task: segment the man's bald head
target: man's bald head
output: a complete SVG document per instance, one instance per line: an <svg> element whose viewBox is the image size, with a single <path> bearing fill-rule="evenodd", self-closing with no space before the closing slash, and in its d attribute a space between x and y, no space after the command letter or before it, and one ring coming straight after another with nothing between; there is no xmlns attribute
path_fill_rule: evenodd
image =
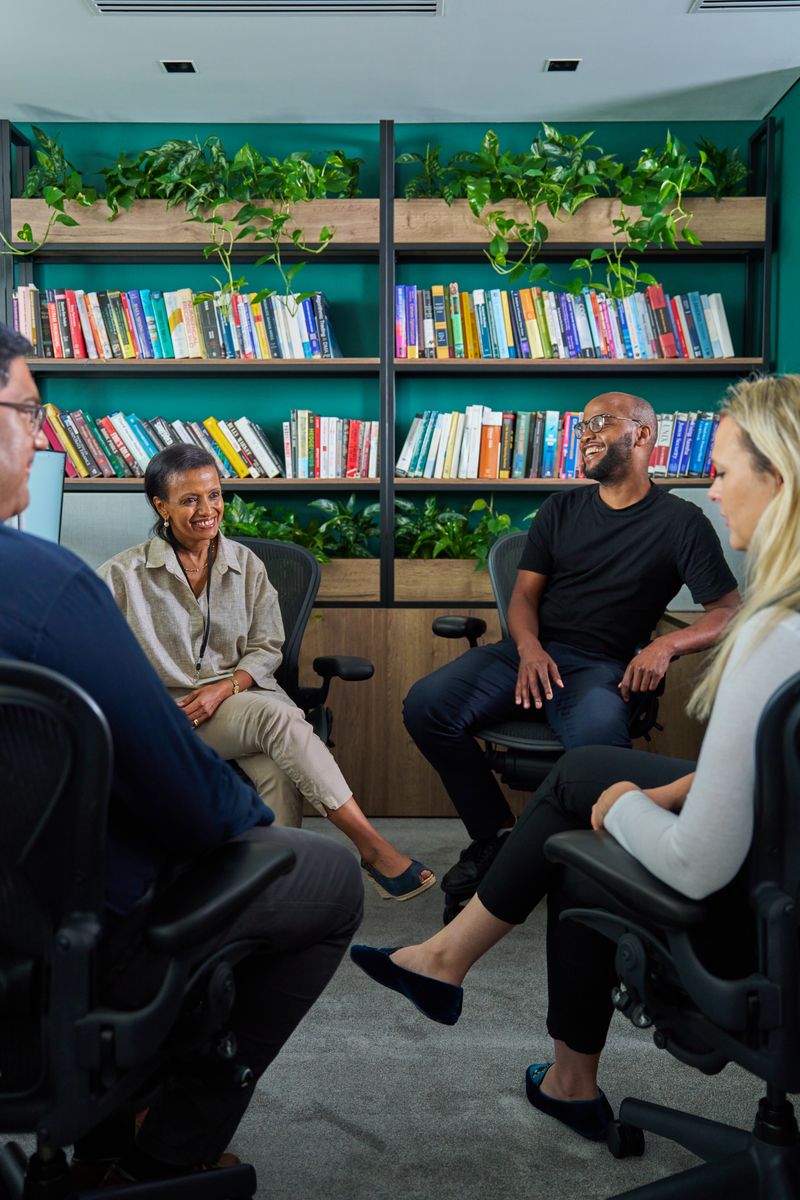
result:
<svg viewBox="0 0 800 1200"><path fill-rule="evenodd" d="M595 396L585 408L582 419L587 420L593 415L600 413L610 413L631 418L640 423L640 427L646 427L650 434L645 443L649 453L655 443L657 434L657 420L655 412L651 404L643 398L630 393L612 391Z"/></svg>

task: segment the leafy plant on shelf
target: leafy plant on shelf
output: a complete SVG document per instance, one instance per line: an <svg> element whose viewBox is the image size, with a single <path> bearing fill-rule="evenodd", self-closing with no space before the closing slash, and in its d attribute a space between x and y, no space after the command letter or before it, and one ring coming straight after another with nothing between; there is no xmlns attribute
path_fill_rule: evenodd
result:
<svg viewBox="0 0 800 1200"><path fill-rule="evenodd" d="M516 532L509 515L495 511L493 498L476 500L470 505L465 505L459 510L440 506L437 496L428 496L420 509L413 501L400 497L395 498L395 552L400 557L412 559L476 559L476 571L485 569L490 548L498 538L509 532ZM480 512L481 516L475 525L470 525L470 515Z"/></svg>
<svg viewBox="0 0 800 1200"><path fill-rule="evenodd" d="M738 147L728 148L720 148L709 138L703 136L694 143L698 150L705 154L706 164L714 176L715 182L710 191L714 199L719 200L726 196L740 195L744 192L749 172L748 166L740 159Z"/></svg>
<svg viewBox="0 0 800 1200"><path fill-rule="evenodd" d="M190 220L206 225L210 240L203 253L206 260L216 258L223 269L223 279L214 279L227 307L232 291L246 286L246 279L233 277L233 250L246 238L270 248L255 265L272 264L277 268L287 295L291 295L293 282L303 263L285 266L281 250L287 242L296 253L320 255L335 235L326 225L319 232L319 241L311 244L297 222L297 206L312 199L339 196L347 198L357 196L361 159L347 157L342 150L333 150L316 163L310 154L293 153L282 159L263 155L246 143L230 158L216 135L201 141L170 139L131 158L123 151L111 166L100 169L106 186L103 194L85 186L78 171L66 158L59 143L35 126L37 165L27 173L23 196L44 198L52 212L42 239L36 240L28 224L16 235L26 246L22 250L3 239L7 253L28 254L42 248L56 223L73 226L79 222L64 211L65 202L71 201L87 207L104 198L112 220L140 199L162 199L168 207L183 206ZM259 301L271 293L269 289L257 293Z"/></svg>
<svg viewBox="0 0 800 1200"><path fill-rule="evenodd" d="M677 249L678 237L693 246L703 244L692 228L692 213L684 207L684 197L689 194L695 195L716 187L716 178L707 163L707 152L699 148L696 160L682 144L668 132L663 147L643 150L631 169L620 173L616 180L616 194L620 207L620 215L612 220L614 235L611 249L596 247L588 257L574 260L570 269L588 273L570 281L569 290L576 294L584 286L594 286L593 273L595 265L602 264L605 271L605 290L617 298L632 294L639 286L658 283L654 276L640 270L638 262L629 255L655 248Z"/></svg>
<svg viewBox="0 0 800 1200"><path fill-rule="evenodd" d="M231 536L259 537L301 545L312 552L320 562L327 563L333 558L375 558L373 543L380 533L376 519L380 504L372 503L358 510L354 493L345 500L316 499L308 505L327 515L327 519L321 522L314 519L303 525L295 514L280 507L273 508L254 502L248 502L236 495L226 504L222 526L224 533Z"/></svg>
<svg viewBox="0 0 800 1200"><path fill-rule="evenodd" d="M244 278L234 278L233 257L236 247L246 239L270 246L269 251L257 259L255 265L273 264L278 270L287 296L291 296L294 280L304 263L285 266L281 248L288 241L295 251L314 256L323 252L335 234L327 225L319 231L319 244L309 243L298 223L296 206L310 200L336 195L348 198L357 195L361 159L349 158L340 150L329 152L319 164L308 155L296 151L283 159L262 155L247 142L229 159L218 137L212 136L201 142L172 139L155 148L141 152L134 161L122 155L111 168L105 168L106 199L113 216L140 198L163 198L169 207L182 203L190 219L206 226L210 239L203 252L206 259L217 258L225 277L215 280L226 308L233 292L247 286ZM256 294L260 301L274 289L265 289ZM227 210L234 204L241 205L234 213ZM196 299L210 298L207 292Z"/></svg>
<svg viewBox="0 0 800 1200"><path fill-rule="evenodd" d="M534 261L549 235L548 225L539 218L543 209L552 217L562 219L573 214L588 200L604 190L621 168L617 162L590 144L591 132L580 137L563 134L545 123L527 151L519 155L501 148L495 131L487 130L479 152L460 151L443 167L440 162L440 147L427 147L425 156L406 154L399 156L398 163L418 162L423 168L421 176L410 181L405 190L407 199L422 195L440 195L449 205L457 198L466 198L475 217L485 226L489 242L486 253L494 269L514 281L527 273L531 280L547 278L548 266ZM525 218L512 217L502 205L510 201L520 202L526 210ZM511 241L523 245L518 258L509 258Z"/></svg>
<svg viewBox="0 0 800 1200"><path fill-rule="evenodd" d="M272 540L288 542L303 546L312 552L319 561L328 563L329 559L323 548L323 541L318 522L312 521L303 527L295 513L279 508L272 508L244 500L236 494L226 504L222 524L223 533L229 536L266 538Z"/></svg>
<svg viewBox="0 0 800 1200"><path fill-rule="evenodd" d="M311 501L309 506L327 515L327 519L319 526L319 533L322 540L325 553L334 558L376 558L374 543L380 533L377 517L380 510L380 503L371 503L357 509L355 494L351 494L347 500L322 498Z"/></svg>
<svg viewBox="0 0 800 1200"><path fill-rule="evenodd" d="M37 163L27 173L23 189L23 198L41 197L45 200L50 210L48 222L41 237L37 239L34 235L30 224L26 222L16 234L17 241L23 246L14 245L0 232L3 252L19 256L30 255L40 250L46 243L55 225L60 224L69 227L75 227L80 223L65 211L65 205L68 201L87 208L96 202L97 191L86 186L79 172L66 157L57 137L52 138L37 126L33 126L33 131L39 145L35 155Z"/></svg>

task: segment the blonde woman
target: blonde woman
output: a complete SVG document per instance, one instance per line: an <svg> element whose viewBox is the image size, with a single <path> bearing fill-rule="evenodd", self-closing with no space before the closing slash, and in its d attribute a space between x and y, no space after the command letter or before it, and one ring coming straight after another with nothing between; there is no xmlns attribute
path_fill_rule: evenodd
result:
<svg viewBox="0 0 800 1200"><path fill-rule="evenodd" d="M373 979L407 996L426 1016L452 1025L461 1013L463 979L476 961L548 895L548 1031L554 1042L554 1062L533 1063L526 1072L526 1091L531 1104L586 1137L602 1141L613 1113L597 1082L598 1066L612 1012L609 996L615 979L613 944L579 925L557 920L568 901L558 868L544 859L543 844L556 831L584 827L605 828L653 873L689 897L702 898L725 889L724 902L736 902L736 879L748 853L752 835L756 727L766 703L778 687L800 669L800 376L754 379L732 387L724 401L713 457L716 474L710 493L727 522L731 546L750 552L747 598L729 626L692 701L693 712L710 719L697 765L616 748L586 747L568 752L536 793L471 902L453 922L424 943L391 951L354 946L350 955ZM734 971L741 967L743 925L730 917L714 932L715 967Z"/></svg>

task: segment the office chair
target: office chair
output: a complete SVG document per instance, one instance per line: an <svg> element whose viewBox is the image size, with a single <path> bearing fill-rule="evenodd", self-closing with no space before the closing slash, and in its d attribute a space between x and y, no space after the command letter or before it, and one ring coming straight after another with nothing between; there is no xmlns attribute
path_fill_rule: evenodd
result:
<svg viewBox="0 0 800 1200"><path fill-rule="evenodd" d="M92 699L81 689L54 672L28 664L0 661L0 951L0 1128L13 1133L36 1133L37 1151L29 1158L15 1141L0 1148L0 1198L8 1200L58 1200L83 1196L70 1181L63 1149L122 1107L142 1108L176 1059L204 1060L239 1084L247 1081L247 1066L236 1059L235 1039L226 1026L235 995L232 965L259 947L255 941L233 943L197 961L199 947L216 936L277 876L292 868L293 852L253 843L229 843L200 858L152 898L143 915L142 937L164 964L154 997L126 1012L105 1004L95 993L103 919L103 891L107 803L111 776L112 744L106 720ZM245 1165L129 1187L125 1196L203 1200L245 1200L256 1192L254 1169Z"/></svg>
<svg viewBox="0 0 800 1200"><path fill-rule="evenodd" d="M775 692L762 716L757 733L754 838L749 857L734 883L716 897L726 901L727 919L756 937L755 965L746 977L730 979L716 975L697 952L703 929L722 906L713 900L691 901L654 877L608 835L582 831L559 834L547 840L546 854L601 890L601 907L567 909L562 919L575 919L617 942L616 965L621 982L611 995L615 1005L640 1028L654 1027L655 1045L705 1073L715 1074L732 1061L766 1082L766 1094L759 1103L752 1133L640 1100L624 1099L620 1108L620 1122L670 1138L705 1160L703 1165L623 1194L630 1200L706 1199L724 1196L728 1200L795 1200L800 1194L800 1138L793 1108L786 1094L800 1091L800 940L798 936L798 898L800 894L800 682L799 673ZM624 1151L618 1129L612 1128L609 1142L612 1152ZM735 896L747 897L737 908L745 914L738 917Z"/></svg>
<svg viewBox="0 0 800 1200"><path fill-rule="evenodd" d="M475 736L485 742L485 753L489 766L507 784L514 789L531 792L537 788L564 752L564 747L543 716L532 709L523 716L488 725L474 731ZM508 638L507 611L527 533L509 533L492 544L487 565L497 606L502 638ZM663 692L663 682L655 692L640 693L632 698L629 726L632 739L649 737L650 729L657 728L658 698ZM450 639L465 637L473 648L486 631L486 622L481 618L449 615L433 619L432 630L438 636ZM459 891L458 895L446 894L444 918L446 924L454 917L469 897Z"/></svg>
<svg viewBox="0 0 800 1200"><path fill-rule="evenodd" d="M318 656L312 662L313 669L323 680L322 685L312 687L299 685L299 657L302 640L320 584L320 566L314 555L303 547L290 543L258 538L237 537L233 538L254 552L265 565L270 581L277 591L285 635L282 663L275 676L279 684L303 711L317 734L326 745L333 745L331 738L333 715L326 705L331 679L338 678L347 681L368 680L374 673L374 665L368 660L357 656L339 655Z"/></svg>

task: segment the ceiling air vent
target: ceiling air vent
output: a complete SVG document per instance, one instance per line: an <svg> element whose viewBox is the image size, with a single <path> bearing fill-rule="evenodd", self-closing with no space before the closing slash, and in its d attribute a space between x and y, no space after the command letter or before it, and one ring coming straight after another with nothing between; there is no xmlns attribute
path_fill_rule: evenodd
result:
<svg viewBox="0 0 800 1200"><path fill-rule="evenodd" d="M325 16L418 15L436 16L441 14L444 0L89 0L94 10L101 15L124 15L215 16L219 17L263 15L284 16L302 15Z"/></svg>
<svg viewBox="0 0 800 1200"><path fill-rule="evenodd" d="M688 12L765 12L791 10L800 10L800 0L692 0Z"/></svg>

